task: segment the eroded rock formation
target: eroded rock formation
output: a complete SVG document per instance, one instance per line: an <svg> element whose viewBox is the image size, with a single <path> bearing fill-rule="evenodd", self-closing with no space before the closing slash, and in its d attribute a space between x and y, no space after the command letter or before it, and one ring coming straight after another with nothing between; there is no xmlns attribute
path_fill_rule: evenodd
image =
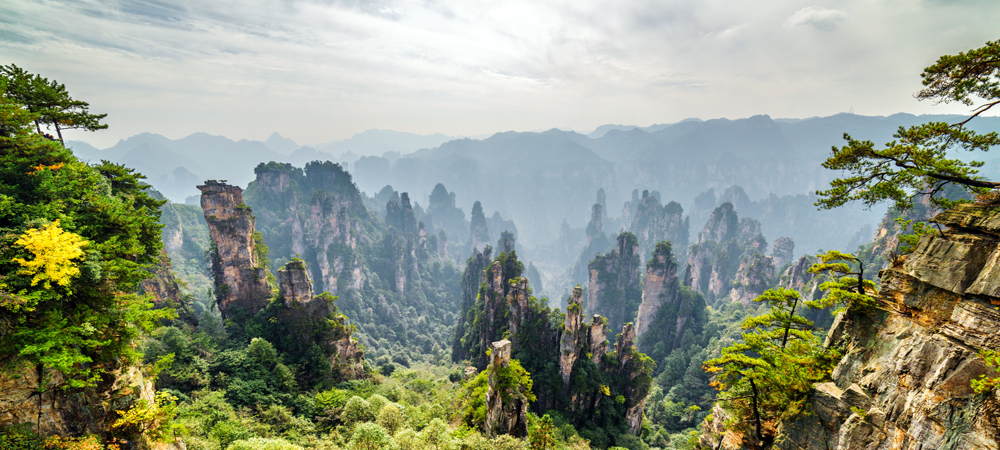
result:
<svg viewBox="0 0 1000 450"><path fill-rule="evenodd" d="M928 449L1000 449L1000 392L974 393L969 382L989 371L978 352L1000 348L1000 311L1000 213L967 204L935 216L934 220L950 230L924 236L911 256L900 258L881 274L882 282L875 311L865 312L853 307L837 320L827 338L827 344L845 349L845 355L833 371L833 382L818 385L812 399L812 410L779 425L775 449L832 449L887 448L905 450Z"/></svg>
<svg viewBox="0 0 1000 450"><path fill-rule="evenodd" d="M665 303L673 303L679 296L680 284L677 275L677 264L671 252L672 246L668 243L662 243L654 250L652 259L646 263L646 275L643 283L642 300L638 310L635 327L637 336L641 338L652 325L654 318Z"/></svg>
<svg viewBox="0 0 1000 450"><path fill-rule="evenodd" d="M276 312L277 319L281 321L291 335L290 341L311 342L318 343L328 356L332 372L337 379L353 379L365 377L364 365L364 351L352 334L347 322L347 317L340 313L334 303L334 297L328 294L314 295L307 268L303 260L292 260L278 271L279 294L284 301L284 308ZM289 345L283 342L277 342L282 345Z"/></svg>
<svg viewBox="0 0 1000 450"><path fill-rule="evenodd" d="M702 231L699 234L696 243L703 243L709 241L724 242L737 238L739 231L739 218L731 203L725 202L714 210Z"/></svg>
<svg viewBox="0 0 1000 450"><path fill-rule="evenodd" d="M198 320L189 302L183 298L177 279L172 269L171 261L165 250L161 250L160 261L150 269L152 276L139 283L139 293L150 295L155 308L173 308L178 314L180 320L196 325Z"/></svg>
<svg viewBox="0 0 1000 450"><path fill-rule="evenodd" d="M243 190L239 187L210 180L197 188L202 192L201 203L215 247L212 269L215 277L215 289L219 309L224 318L230 316L237 308L251 315L264 306L270 297L271 291L267 281L267 268L260 265L255 247L255 226L253 212L243 201Z"/></svg>
<svg viewBox="0 0 1000 450"><path fill-rule="evenodd" d="M793 262L795 245L793 240L788 237L780 237L772 243L771 254L775 267L779 269L783 268L784 266Z"/></svg>
<svg viewBox="0 0 1000 450"><path fill-rule="evenodd" d="M313 295L312 282L302 260L292 260L283 268L278 271L279 294L287 301L291 301L303 304L307 304L312 301Z"/></svg>
<svg viewBox="0 0 1000 450"><path fill-rule="evenodd" d="M616 249L606 254L595 257L588 266L589 272L589 279L586 302L584 306L584 313L588 315L599 314L608 318L610 328L617 329L627 321L631 321L641 302L641 286L639 269L642 257L638 252L638 243L635 235L627 232L618 236Z"/></svg>
<svg viewBox="0 0 1000 450"><path fill-rule="evenodd" d="M683 209L680 204L672 201L665 205L661 205L658 198L644 191L632 217L627 229L636 235L641 255L646 255L650 253L657 243L664 241L671 242L676 249L687 249L689 230L689 219L683 216Z"/></svg>
<svg viewBox="0 0 1000 450"><path fill-rule="evenodd" d="M757 297L773 285L775 268L771 258L758 253L754 253L744 258L741 262L737 273L732 282L732 288L729 294L730 301L742 303L747 306Z"/></svg>
<svg viewBox="0 0 1000 450"><path fill-rule="evenodd" d="M528 401L521 393L511 388L502 386L501 379L504 375L504 371L509 369L511 357L511 342L506 340L491 343L491 359L488 369L488 390L486 394L486 410L485 431L490 438L503 434L507 434L517 437L523 437L527 435L527 409Z"/></svg>
<svg viewBox="0 0 1000 450"><path fill-rule="evenodd" d="M669 243L661 242L654 251L653 257L646 265L646 275L643 286L642 301L636 319L636 340L638 348L658 361L667 356L672 350L681 347L684 334L700 333L705 320L705 302L702 295L682 286L677 275L678 267Z"/></svg>
<svg viewBox="0 0 1000 450"><path fill-rule="evenodd" d="M635 328L632 323L626 323L615 345L619 361L618 375L627 377L628 381L625 385L625 404L626 410L625 419L630 434L638 434L642 426L643 411L650 384L649 382L637 382L637 378L651 376L653 368L648 366L648 374L640 359L645 357L635 349Z"/></svg>

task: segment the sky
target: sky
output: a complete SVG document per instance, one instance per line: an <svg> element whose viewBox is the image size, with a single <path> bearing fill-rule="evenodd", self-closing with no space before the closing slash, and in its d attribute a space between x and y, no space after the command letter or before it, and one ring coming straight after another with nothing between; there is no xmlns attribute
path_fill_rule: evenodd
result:
<svg viewBox="0 0 1000 450"><path fill-rule="evenodd" d="M0 64L13 64L65 84L73 97L90 102L92 112L107 113L108 130L91 133L76 131L67 136L105 148L126 137L146 131L177 139L198 131L238 139L263 140L276 131L302 144L330 142L373 128L428 134L438 132L455 136L564 127L586 132L608 122L644 126L692 118L740 118L763 113L775 118L804 118L852 111L864 115L966 113L968 106L915 101L921 70L941 56L975 48L999 38L1000 2L989 0L566 0L372 0L83 0L5 0L0 3Z"/></svg>

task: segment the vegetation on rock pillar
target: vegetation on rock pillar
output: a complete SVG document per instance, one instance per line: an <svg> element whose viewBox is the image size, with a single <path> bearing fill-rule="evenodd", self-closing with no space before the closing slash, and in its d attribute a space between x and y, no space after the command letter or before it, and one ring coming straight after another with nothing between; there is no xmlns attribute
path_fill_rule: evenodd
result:
<svg viewBox="0 0 1000 450"><path fill-rule="evenodd" d="M996 199L1000 182L984 180L976 174L983 162L947 158L949 153L957 150L986 152L1000 143L1000 136L995 132L980 135L964 127L969 121L1000 103L1000 41L992 41L982 47L954 55L941 56L935 64L924 69L922 74L924 89L917 94L919 100L929 99L940 103L959 102L969 106L981 102L967 119L957 123L931 122L906 128L901 127L894 136L899 140L887 143L883 149L877 149L871 141L858 141L845 134L848 145L833 149L833 153L822 165L829 169L849 172L846 177L833 180L830 189L816 192L821 197L816 205L824 209L831 209L853 201L860 201L869 206L888 200L898 209L904 211L913 206L913 197L918 194L929 194L931 203L945 208L956 202L937 195L951 183L984 199Z"/></svg>

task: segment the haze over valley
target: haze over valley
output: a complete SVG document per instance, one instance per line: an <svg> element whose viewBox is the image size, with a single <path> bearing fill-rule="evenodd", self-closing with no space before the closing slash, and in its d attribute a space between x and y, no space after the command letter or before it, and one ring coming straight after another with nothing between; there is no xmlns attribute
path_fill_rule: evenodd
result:
<svg viewBox="0 0 1000 450"><path fill-rule="evenodd" d="M0 3L0 450L711 450L1000 449L1000 92L1000 3L976 0L774 0L463 1L459 0L117 0L13 0Z"/></svg>

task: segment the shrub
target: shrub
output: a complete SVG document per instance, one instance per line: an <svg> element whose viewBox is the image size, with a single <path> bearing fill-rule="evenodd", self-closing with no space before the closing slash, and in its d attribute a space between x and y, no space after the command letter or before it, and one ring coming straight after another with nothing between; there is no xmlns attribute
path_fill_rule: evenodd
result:
<svg viewBox="0 0 1000 450"><path fill-rule="evenodd" d="M406 421L405 417L402 413L400 406L394 403L389 403L382 407L377 418L377 424L381 426L391 435L393 435L404 426Z"/></svg>
<svg viewBox="0 0 1000 450"><path fill-rule="evenodd" d="M341 420L348 425L353 425L362 422L368 422L375 419L371 404L367 401L357 396L353 396L347 401L341 414Z"/></svg>
<svg viewBox="0 0 1000 450"><path fill-rule="evenodd" d="M248 439L236 441L224 448L227 450L303 450L303 447L291 443L282 439L260 438L255 437Z"/></svg>
<svg viewBox="0 0 1000 450"><path fill-rule="evenodd" d="M354 450L372 450L395 449L396 445L384 428L377 424L373 423L362 423L356 426L353 436L348 445L349 449Z"/></svg>

